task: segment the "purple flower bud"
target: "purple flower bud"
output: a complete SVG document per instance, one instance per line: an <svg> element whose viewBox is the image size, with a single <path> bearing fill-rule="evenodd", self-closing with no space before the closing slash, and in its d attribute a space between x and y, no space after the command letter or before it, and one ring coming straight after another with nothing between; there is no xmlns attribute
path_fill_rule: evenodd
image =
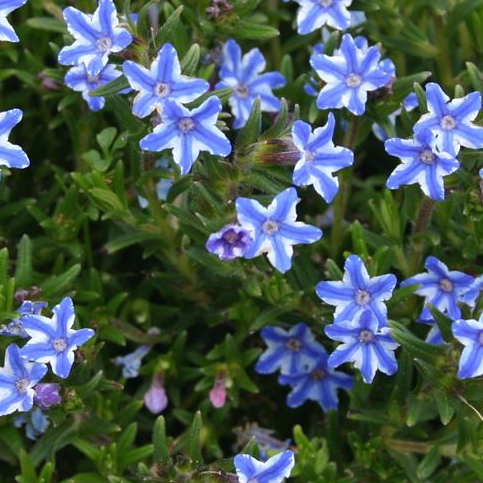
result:
<svg viewBox="0 0 483 483"><path fill-rule="evenodd" d="M252 240L248 231L237 225L229 224L224 227L219 231L210 235L206 244L207 250L216 255L222 260L231 260L237 257L242 257L251 244Z"/></svg>
<svg viewBox="0 0 483 483"><path fill-rule="evenodd" d="M154 375L153 377L151 386L144 396L144 402L149 411L154 414L158 414L162 412L166 407L168 403L168 399L165 390L163 386L163 378L159 375Z"/></svg>
<svg viewBox="0 0 483 483"><path fill-rule="evenodd" d="M42 408L47 409L53 406L61 404L61 397L59 393L61 386L57 383L38 383L35 387L34 403L38 406Z"/></svg>
<svg viewBox="0 0 483 483"><path fill-rule="evenodd" d="M219 408L223 407L226 401L226 395L227 397L226 388L226 380L224 374L219 374L216 379L213 387L209 393L209 398L212 404L215 408Z"/></svg>

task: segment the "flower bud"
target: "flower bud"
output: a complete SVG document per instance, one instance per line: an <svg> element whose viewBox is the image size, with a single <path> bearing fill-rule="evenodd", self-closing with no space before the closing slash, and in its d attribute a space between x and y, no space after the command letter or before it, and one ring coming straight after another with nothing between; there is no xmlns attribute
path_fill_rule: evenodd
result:
<svg viewBox="0 0 483 483"><path fill-rule="evenodd" d="M47 409L53 406L61 404L61 397L59 393L61 386L56 383L38 383L35 387L34 403L38 406L42 408Z"/></svg>
<svg viewBox="0 0 483 483"><path fill-rule="evenodd" d="M162 412L166 407L168 403L168 399L165 390L163 386L163 378L159 375L153 375L152 383L151 386L144 396L144 402L149 411L154 414L158 414Z"/></svg>

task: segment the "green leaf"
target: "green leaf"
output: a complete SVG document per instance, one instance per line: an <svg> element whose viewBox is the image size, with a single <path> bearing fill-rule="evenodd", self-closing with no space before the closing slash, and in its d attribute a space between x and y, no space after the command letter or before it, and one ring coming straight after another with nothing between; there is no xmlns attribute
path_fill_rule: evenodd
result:
<svg viewBox="0 0 483 483"><path fill-rule="evenodd" d="M156 36L155 41L155 45L159 46L164 44L172 39L173 32L177 27L180 21L180 16L183 11L184 7L180 6L169 16L159 30Z"/></svg>
<svg viewBox="0 0 483 483"><path fill-rule="evenodd" d="M244 127L239 131L236 141L237 151L241 151L249 145L257 142L259 138L261 130L261 100L258 96L253 105L249 117Z"/></svg>
<svg viewBox="0 0 483 483"><path fill-rule="evenodd" d="M279 32L276 28L271 26L245 20L239 20L236 30L232 34L234 38L252 39L259 40L263 39L267 39L279 36Z"/></svg>
<svg viewBox="0 0 483 483"><path fill-rule="evenodd" d="M130 85L127 79L123 74L115 79L102 85L102 86L96 88L89 91L89 96L96 97L96 96L107 97L111 96L119 92L119 91L130 87Z"/></svg>
<svg viewBox="0 0 483 483"><path fill-rule="evenodd" d="M31 17L26 20L26 24L30 27L35 29L44 30L52 32L65 33L66 29L65 23L52 17Z"/></svg>
<svg viewBox="0 0 483 483"><path fill-rule="evenodd" d="M108 254L112 254L130 246L140 244L144 242L153 241L159 239L160 235L159 234L141 233L130 233L122 235L116 238L111 239L104 247Z"/></svg>
<svg viewBox="0 0 483 483"><path fill-rule="evenodd" d="M18 250L16 263L15 278L18 287L27 287L31 285L33 276L32 255L32 244L30 238L25 233L21 238L18 246Z"/></svg>
<svg viewBox="0 0 483 483"><path fill-rule="evenodd" d="M96 206L100 209L107 212L112 210L119 211L124 210L124 206L119 198L114 192L104 189L97 188L93 188L87 191L96 202Z"/></svg>
<svg viewBox="0 0 483 483"><path fill-rule="evenodd" d="M64 272L64 273L50 277L40 284L40 287L46 296L56 296L60 294L65 294L67 289L70 285L77 277L81 270L81 264L74 264L74 265Z"/></svg>
<svg viewBox="0 0 483 483"><path fill-rule="evenodd" d="M196 70L200 59L201 51L199 44L193 44L185 55L181 61L181 69L183 74L189 76L193 76L196 74Z"/></svg>
<svg viewBox="0 0 483 483"><path fill-rule="evenodd" d="M194 417L191 425L188 431L187 443L186 452L188 456L192 459L196 466L200 466L203 464L203 460L201 452L201 446L200 435L202 427L202 421L201 412L197 411Z"/></svg>
<svg viewBox="0 0 483 483"><path fill-rule="evenodd" d="M168 449L168 442L166 437L165 422L164 416L160 415L157 419L154 426L153 431L153 439L154 451L153 458L155 463L159 463L166 467L170 463L170 459Z"/></svg>
<svg viewBox="0 0 483 483"><path fill-rule="evenodd" d="M447 425L451 421L455 412L456 405L456 401L449 396L445 391L436 390L432 393L435 400L442 424Z"/></svg>
<svg viewBox="0 0 483 483"><path fill-rule="evenodd" d="M18 483L37 483L37 476L35 471L35 467L28 453L27 454L23 449L20 453L20 462L21 476L16 478Z"/></svg>

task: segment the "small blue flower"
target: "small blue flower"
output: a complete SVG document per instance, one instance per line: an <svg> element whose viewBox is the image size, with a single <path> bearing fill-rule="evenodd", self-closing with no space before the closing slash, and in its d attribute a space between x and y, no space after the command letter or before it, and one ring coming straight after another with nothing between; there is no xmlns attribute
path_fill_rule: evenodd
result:
<svg viewBox="0 0 483 483"><path fill-rule="evenodd" d="M464 301L463 295L471 289L474 281L473 277L458 271L449 271L446 265L435 257L428 256L424 265L429 273L424 273L418 274L405 280L401 283L401 287L417 284L421 286L414 293L425 297L425 306L421 314L421 319L426 320L431 320L432 316L430 311L426 304L431 304L442 313L446 314L453 319L459 319L461 316L461 311L457 303Z"/></svg>
<svg viewBox="0 0 483 483"><path fill-rule="evenodd" d="M283 273L291 268L293 250L292 246L299 243L310 244L322 238L322 231L316 227L296 221L296 204L300 201L294 188L288 188L276 196L270 205L266 208L256 201L248 198L237 198L236 207L239 223L251 234L253 242L245 254L245 258L251 259L265 253L271 264L278 270Z"/></svg>
<svg viewBox="0 0 483 483"><path fill-rule="evenodd" d="M239 483L281 483L283 479L288 477L294 465L294 454L290 449L269 458L266 462L261 462L247 454L239 454L234 457L234 463Z"/></svg>
<svg viewBox="0 0 483 483"><path fill-rule="evenodd" d="M298 148L302 155L294 169L293 176L293 183L298 186L313 185L315 189L327 203L331 202L338 190L338 179L333 176L334 172L353 164L354 158L353 152L346 148L335 146L332 141L335 125L334 116L329 112L328 120L326 125L315 129L313 133L310 124L299 120L295 122L292 129L292 136L294 144Z"/></svg>
<svg viewBox="0 0 483 483"><path fill-rule="evenodd" d="M139 92L133 103L133 113L141 118L146 116L156 109L161 113L164 102L168 99L175 100L182 104L189 103L207 91L210 83L202 79L192 78L181 74L181 69L176 50L171 44L166 43L159 51L157 56L148 69L132 61L126 61L123 65L123 71L132 88Z"/></svg>
<svg viewBox="0 0 483 483"><path fill-rule="evenodd" d="M283 87L286 81L283 75L278 72L259 73L266 68L266 61L258 48L252 49L242 57L241 48L235 40L229 39L225 44L223 50L223 58L219 75L221 80L216 84L215 89L233 88L233 94L228 98L235 120L232 126L236 129L244 127L256 98L260 97L262 111L275 112L280 111L281 101L272 93L272 89Z"/></svg>
<svg viewBox="0 0 483 483"><path fill-rule="evenodd" d="M140 147L144 150L157 152L166 149L173 149L173 161L180 166L181 175L187 174L202 150L214 155L228 156L231 151L231 143L226 137L216 126L217 119L222 107L220 100L216 97L211 97L202 104L191 111L174 101L166 100L163 107L162 123L154 128L153 133L149 134L140 140Z"/></svg>
<svg viewBox="0 0 483 483"><path fill-rule="evenodd" d="M284 375L280 375L278 380L280 384L286 385L289 384L292 389L287 398L287 405L293 408L298 407L303 404L306 400L313 400L317 402L324 411L337 408L339 403L337 392L339 388L350 390L353 386L354 381L352 377L342 372L336 371L328 365L328 355L325 349L320 352L315 364L307 371L296 374Z"/></svg>
<svg viewBox="0 0 483 483"><path fill-rule="evenodd" d="M18 411L29 411L33 405L34 391L33 387L40 381L47 371L47 366L44 364L29 362L21 356L19 348L16 344L11 344L6 348L5 355L5 363L3 368L0 368L0 416L9 414Z"/></svg>
<svg viewBox="0 0 483 483"><path fill-rule="evenodd" d="M355 367L360 370L365 383L370 384L373 380L377 369L390 376L397 371L397 363L394 352L399 345L391 336L389 327L379 328L378 321L370 310L366 310L359 316L351 320L340 320L336 323L325 327L326 335L333 340L342 342L329 357L328 361L329 367L337 367L346 362L354 362Z"/></svg>
<svg viewBox="0 0 483 483"><path fill-rule="evenodd" d="M261 374L268 374L280 370L282 374L296 374L307 371L314 366L315 362L320 354L325 352L324 348L316 341L313 334L308 326L303 323L299 323L288 331L278 327L264 327L261 331L261 335L268 347L266 351L261 355L255 367L256 371Z"/></svg>
<svg viewBox="0 0 483 483"><path fill-rule="evenodd" d="M429 130L421 130L416 133L412 139L402 139L396 138L388 139L385 143L385 149L390 155L397 156L402 160L402 164L395 169L386 182L387 188L396 189L403 185L418 183L425 195L437 201L441 201L445 198L443 177L455 172L461 164L451 153L438 150L436 146L437 140L434 134Z"/></svg>
<svg viewBox="0 0 483 483"><path fill-rule="evenodd" d="M25 152L17 145L11 144L8 140L10 132L21 120L23 114L21 110L17 109L13 109L4 112L0 112L0 166L5 166L9 168L15 168L22 169L29 166L30 162Z"/></svg>
<svg viewBox="0 0 483 483"><path fill-rule="evenodd" d="M118 356L111 361L116 365L122 367L122 376L126 378L133 378L138 377L142 359L147 355L151 348L151 346L146 344L140 346L134 351L124 356Z"/></svg>
<svg viewBox="0 0 483 483"><path fill-rule="evenodd" d="M19 313L19 317L11 320L6 326L0 327L0 334L3 335L13 337L17 336L23 338L30 338L23 328L22 323L22 317L32 314L40 314L43 308L47 307L48 303L39 301L37 302L26 300L17 308L16 312Z"/></svg>
<svg viewBox="0 0 483 483"><path fill-rule="evenodd" d="M72 65L85 64L88 74L92 76L98 75L107 64L109 54L120 52L132 42L132 37L126 29L119 27L116 8L112 0L99 0L98 7L92 15L84 13L73 7L68 7L62 12L69 31L76 41L72 45L62 48L58 56L59 63L63 65Z"/></svg>
<svg viewBox="0 0 483 483"><path fill-rule="evenodd" d="M40 315L26 315L22 320L23 327L31 338L21 350L22 356L37 362L50 363L53 373L62 378L68 378L74 359L74 352L77 347L83 344L94 335L94 331L87 328L76 330L71 329L75 319L75 315L73 303L69 297L65 297L60 303L53 308L53 315L51 319Z"/></svg>
<svg viewBox="0 0 483 483"><path fill-rule="evenodd" d="M217 232L210 235L206 243L206 247L208 251L218 256L222 260L231 260L237 257L243 257L252 241L250 234L248 231L237 225L230 224L225 226Z"/></svg>
<svg viewBox="0 0 483 483"><path fill-rule="evenodd" d="M34 441L40 436L45 433L50 424L50 421L40 408L36 407L28 414L22 414L15 417L13 421L14 426L18 428L25 424L25 431L27 438Z"/></svg>
<svg viewBox="0 0 483 483"><path fill-rule="evenodd" d="M323 281L316 285L316 293L326 303L336 306L334 317L335 324L340 321L350 320L370 309L378 320L380 329L387 325L387 310L384 300L390 299L398 279L392 274L370 277L360 257L356 255L351 255L346 259L344 267L345 271L342 281Z"/></svg>
<svg viewBox="0 0 483 483"><path fill-rule="evenodd" d="M427 99L428 113L424 114L414 126L414 132L418 132L424 129L429 129L436 135L437 141L437 146L440 150L457 155L461 146L475 149L483 148L483 128L472 123L481 108L481 96L479 92L473 92L462 98L456 98L449 102L449 98L437 83L428 83L426 86L426 95Z"/></svg>
<svg viewBox="0 0 483 483"><path fill-rule="evenodd" d="M339 30L344 30L348 29L351 23L351 17L350 13L346 8L351 5L352 0L296 0L300 7L297 14L297 19L298 33L302 35L308 34L313 31L318 29L325 25L332 27Z"/></svg>
<svg viewBox="0 0 483 483"><path fill-rule="evenodd" d="M477 377L483 374L483 312L478 321L473 319L467 320L460 319L453 322L452 327L452 331L455 338L465 346L461 355L459 365L458 378L463 379Z"/></svg>
<svg viewBox="0 0 483 483"><path fill-rule="evenodd" d="M0 0L0 41L18 42L19 39L14 30L6 18L9 13L24 5L27 0Z"/></svg>
<svg viewBox="0 0 483 483"><path fill-rule="evenodd" d="M320 77L326 84L319 93L317 100L318 109L338 108L345 107L355 115L360 115L364 113L367 99L367 92L375 90L386 85L391 80L391 75L379 67L380 52L377 46L366 48L359 48L350 34L345 34L342 39L340 49L330 57L324 54L311 54L310 63Z"/></svg>
<svg viewBox="0 0 483 483"><path fill-rule="evenodd" d="M80 64L71 68L66 74L64 80L66 85L75 91L82 93L82 97L87 103L89 107L92 111L98 111L104 107L105 102L105 98L100 96L89 96L90 91L95 89L121 76L121 72L117 70L115 66L111 64L106 65L97 75L89 75L84 64ZM120 92L124 94L125 90Z"/></svg>

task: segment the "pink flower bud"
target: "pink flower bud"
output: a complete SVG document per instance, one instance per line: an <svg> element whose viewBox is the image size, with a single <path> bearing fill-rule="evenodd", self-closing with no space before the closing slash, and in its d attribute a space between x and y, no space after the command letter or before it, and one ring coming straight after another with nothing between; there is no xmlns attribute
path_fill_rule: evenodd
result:
<svg viewBox="0 0 483 483"><path fill-rule="evenodd" d="M163 386L163 378L158 375L153 375L152 383L151 386L144 396L144 402L149 411L154 414L159 414L165 409L168 404L168 399L165 390Z"/></svg>
<svg viewBox="0 0 483 483"><path fill-rule="evenodd" d="M215 382L213 387L209 393L209 398L212 404L215 408L219 408L223 407L226 401L226 395L227 397L225 382L226 382L224 376L218 376Z"/></svg>

